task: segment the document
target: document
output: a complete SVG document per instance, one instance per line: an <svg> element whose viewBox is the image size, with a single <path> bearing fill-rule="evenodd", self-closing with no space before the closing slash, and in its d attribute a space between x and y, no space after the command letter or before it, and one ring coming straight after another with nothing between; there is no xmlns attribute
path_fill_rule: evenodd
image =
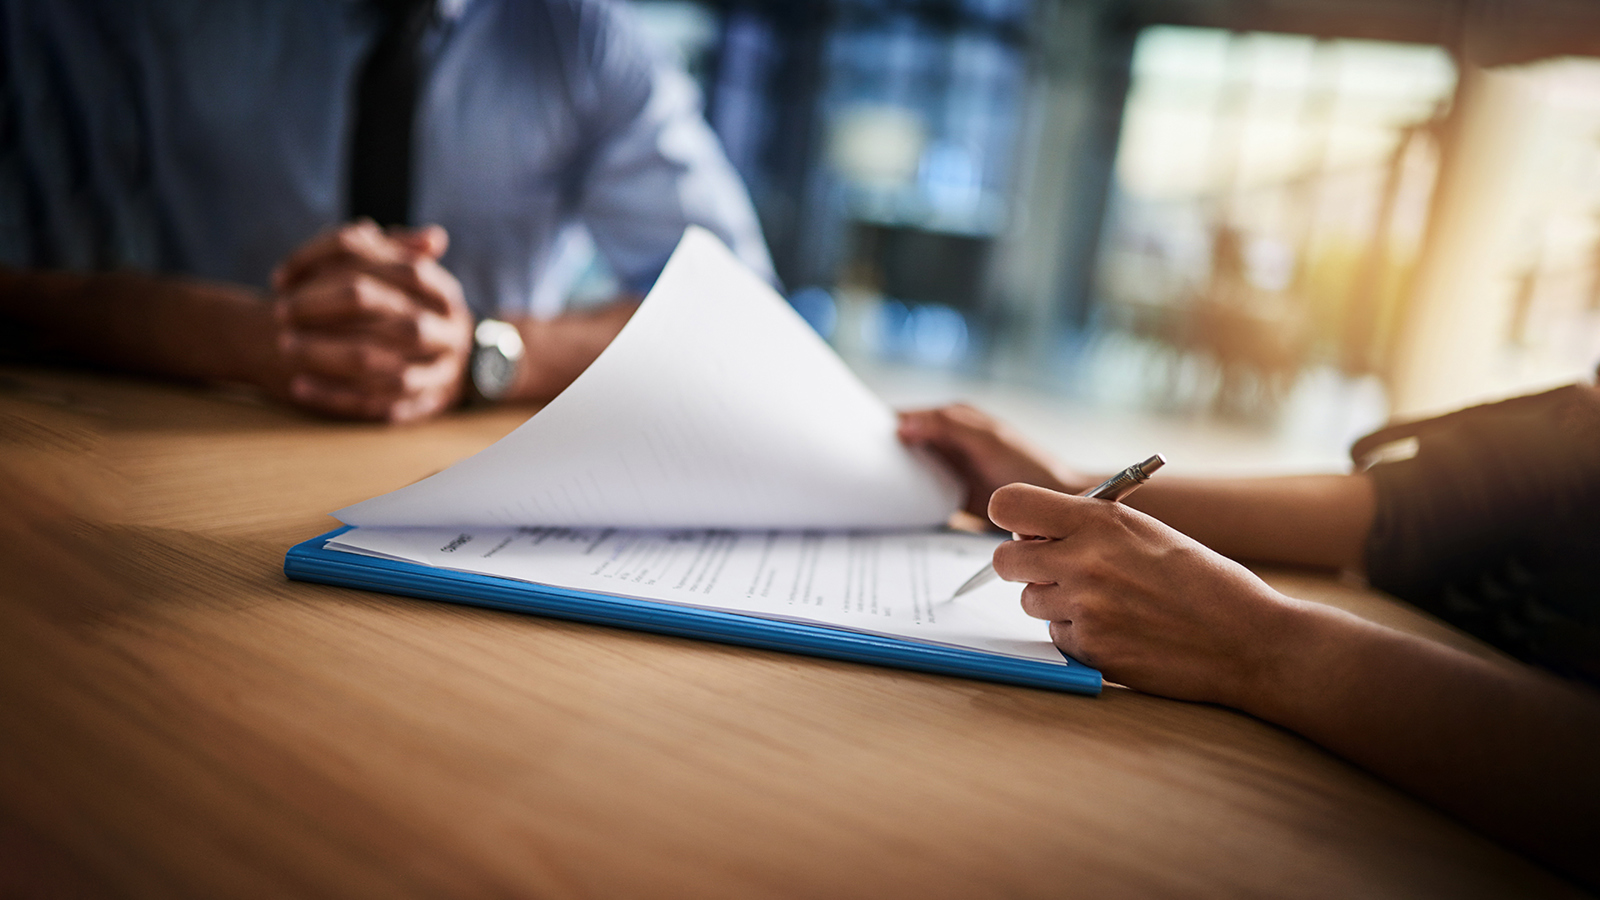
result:
<svg viewBox="0 0 1600 900"><path fill-rule="evenodd" d="M953 591L989 558L1000 537L950 532L943 527L958 505L961 487L939 464L907 449L896 437L897 415L868 390L788 304L706 231L691 227L642 306L614 341L568 389L503 440L429 478L334 513L353 529L328 537L324 549L572 590L884 635L1029 661L1071 666L1049 642L1047 626L1020 611L1020 586L999 582L956 600Z"/></svg>
<svg viewBox="0 0 1600 900"><path fill-rule="evenodd" d="M741 264L709 231L690 227L647 299L614 341L572 385L515 431L489 448L421 482L335 512L344 523L365 526L529 526L769 529L885 529L942 525L957 508L961 488L940 466L908 450L896 439L896 414L864 385L775 291Z"/></svg>
<svg viewBox="0 0 1600 900"><path fill-rule="evenodd" d="M792 621L812 623L1069 666L1049 640L1046 624L1021 612L1020 585L996 582L953 600L952 592L989 558L1001 537L942 531L890 532L681 530L651 531L605 528L534 527L509 529L427 529L355 528L327 541L327 548L570 589Z"/></svg>

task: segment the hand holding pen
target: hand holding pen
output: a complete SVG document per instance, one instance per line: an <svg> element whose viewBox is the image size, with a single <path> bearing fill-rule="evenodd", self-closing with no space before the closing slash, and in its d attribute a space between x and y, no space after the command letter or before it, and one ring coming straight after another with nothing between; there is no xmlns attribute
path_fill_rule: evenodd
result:
<svg viewBox="0 0 1600 900"><path fill-rule="evenodd" d="M1080 494L1081 497L1102 499L1114 502L1120 501L1147 482L1152 474L1167 463L1163 455L1157 454L1139 463L1130 466L1099 485ZM956 590L952 597L959 597L995 579L997 575L992 563L979 571ZM1013 534L1015 540L1027 540L1024 536Z"/></svg>

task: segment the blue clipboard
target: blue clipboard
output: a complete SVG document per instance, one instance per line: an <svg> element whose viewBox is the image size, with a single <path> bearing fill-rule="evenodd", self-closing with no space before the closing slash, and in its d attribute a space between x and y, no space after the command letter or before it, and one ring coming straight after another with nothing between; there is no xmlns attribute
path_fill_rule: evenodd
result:
<svg viewBox="0 0 1600 900"><path fill-rule="evenodd" d="M572 590L327 549L324 543L351 528L347 525L290 548L283 567L287 578L479 606L731 644L1097 696L1103 683L1100 672L1073 661L1060 665L833 628L824 625L797 623L631 598Z"/></svg>

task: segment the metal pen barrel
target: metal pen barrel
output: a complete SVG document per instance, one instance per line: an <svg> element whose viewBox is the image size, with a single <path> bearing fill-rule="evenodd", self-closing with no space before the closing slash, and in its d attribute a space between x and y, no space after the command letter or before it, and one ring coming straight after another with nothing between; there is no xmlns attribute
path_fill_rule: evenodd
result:
<svg viewBox="0 0 1600 900"><path fill-rule="evenodd" d="M1165 465L1166 461L1163 455L1156 454L1142 462L1128 467L1098 486L1080 495L1086 497L1119 501L1147 482L1153 473Z"/></svg>

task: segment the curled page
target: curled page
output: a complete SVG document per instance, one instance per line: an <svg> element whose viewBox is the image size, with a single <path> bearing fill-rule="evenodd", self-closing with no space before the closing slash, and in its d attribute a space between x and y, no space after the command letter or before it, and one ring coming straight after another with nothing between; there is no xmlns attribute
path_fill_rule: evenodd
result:
<svg viewBox="0 0 1600 900"><path fill-rule="evenodd" d="M762 529L899 529L942 525L959 505L959 485L938 463L907 450L896 438L896 418L771 287L750 272L708 231L690 227L646 300L613 342L579 378L542 410L496 444L425 480L334 513L347 524L367 526L528 526Z"/></svg>

